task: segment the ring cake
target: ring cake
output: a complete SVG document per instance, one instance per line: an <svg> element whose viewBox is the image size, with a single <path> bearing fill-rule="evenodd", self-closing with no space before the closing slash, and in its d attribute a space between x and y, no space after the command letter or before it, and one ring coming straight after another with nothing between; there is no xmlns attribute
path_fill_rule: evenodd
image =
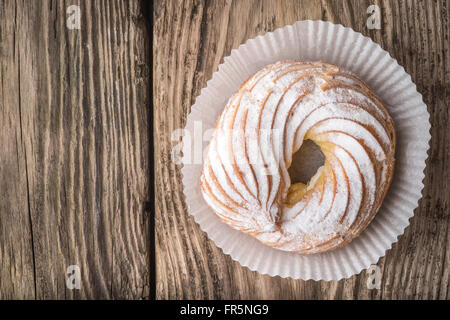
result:
<svg viewBox="0 0 450 320"><path fill-rule="evenodd" d="M342 246L351 241L363 231L374 217L380 207L391 181L394 166L395 136L394 124L381 100L355 75L337 66L322 62L293 61L279 62L266 66L247 79L230 99L218 119L208 149L200 181L203 197L219 218L232 227L252 235L267 245L284 250L305 254L325 252ZM300 182L292 184L288 171L292 161L293 154L299 150L304 140L312 140L320 149L324 156L324 163L306 185Z"/></svg>

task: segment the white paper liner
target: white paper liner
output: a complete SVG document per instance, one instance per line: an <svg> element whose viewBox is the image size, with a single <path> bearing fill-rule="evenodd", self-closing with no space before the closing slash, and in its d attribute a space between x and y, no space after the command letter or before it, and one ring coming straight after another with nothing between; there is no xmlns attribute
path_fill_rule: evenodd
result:
<svg viewBox="0 0 450 320"><path fill-rule="evenodd" d="M392 184L377 215L362 234L348 245L330 252L312 255L304 255L286 252L266 246L251 236L233 229L218 219L203 199L199 184L202 167L200 163L192 164L192 159L183 158L184 164L182 168L184 191L189 212L200 226L223 252L250 269L262 274L308 280L337 280L357 274L379 260L405 230L418 204L423 186L424 171L430 137L429 113L411 78L399 64L383 49L369 38L348 28L328 22L307 20L301 21L247 41L226 58L195 102L187 119L186 130L193 134L195 121L202 121L202 131L213 128L216 120L229 98L248 77L265 65L281 60L294 59L315 61L320 60L340 66L355 73L382 99L395 123L397 136L395 169Z"/></svg>

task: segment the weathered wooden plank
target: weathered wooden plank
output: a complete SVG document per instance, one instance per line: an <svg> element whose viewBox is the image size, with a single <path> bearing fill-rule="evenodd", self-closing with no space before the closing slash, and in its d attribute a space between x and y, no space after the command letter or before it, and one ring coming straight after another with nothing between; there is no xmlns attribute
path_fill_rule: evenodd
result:
<svg viewBox="0 0 450 320"><path fill-rule="evenodd" d="M19 59L21 58L17 51L18 44L14 34L18 24L14 2L1 3L0 10L0 52L1 62L0 110L0 138L2 149L0 156L0 261L0 296L6 298L23 298L27 299L34 298L34 256L32 242L29 203L27 196L26 151L23 144L23 137L21 124L23 107L19 92L26 89L20 85L21 64ZM7 15L10 19L4 19Z"/></svg>
<svg viewBox="0 0 450 320"><path fill-rule="evenodd" d="M448 109L450 56L449 45L449 2L444 0L427 2L416 1L280 1L180 1L156 1L154 12L153 82L155 127L156 249L157 298L208 298L339 299L413 299L436 298L447 299L449 295L449 208L449 146L445 143L450 137L447 122L450 118ZM171 141L171 133L178 128L183 128L191 106L224 57L246 40L303 19L321 19L351 27L376 41L404 66L423 95L431 116L432 136L430 154L426 171L424 195L406 232L378 264L382 271L381 289L368 290L365 271L346 280L328 282L305 281L263 276L242 267L214 245L189 216L183 198L180 167L170 161L170 152L179 141ZM366 26L368 5L378 4L382 14L382 30L368 30Z"/></svg>
<svg viewBox="0 0 450 320"><path fill-rule="evenodd" d="M0 48L1 68L0 107L1 143L4 148L0 156L0 181L2 191L0 195L0 298L70 299L75 298L149 298L149 213L146 204L150 200L149 133L149 32L148 21L142 17L142 1L7 1L0 2ZM77 264L81 270L81 290L69 290L66 286L66 267ZM80 30L66 28L67 7L73 4L78 5L81 11Z"/></svg>

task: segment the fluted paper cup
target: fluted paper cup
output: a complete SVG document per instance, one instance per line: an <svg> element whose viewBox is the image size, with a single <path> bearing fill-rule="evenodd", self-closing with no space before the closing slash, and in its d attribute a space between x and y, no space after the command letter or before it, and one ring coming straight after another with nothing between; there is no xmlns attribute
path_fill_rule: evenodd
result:
<svg viewBox="0 0 450 320"><path fill-rule="evenodd" d="M388 53L370 39L348 28L326 21L301 21L247 41L225 58L194 104L188 117L183 140L183 180L186 203L190 214L216 245L242 265L263 274L299 279L336 280L349 277L376 263L386 252L404 231L418 204L423 186L424 171L430 136L429 116L427 108L410 77L400 65ZM203 199L200 189L200 178L202 167L202 156L192 156L193 149L205 150L208 142L192 147L192 138L196 135L204 140L213 127L217 118L231 96L247 78L265 65L288 59L294 59L315 61L320 60L340 66L357 74L382 99L394 121L397 135L395 171L391 186L377 215L359 237L343 247L330 252L308 255L286 252L267 246L247 234L233 229L218 219Z"/></svg>

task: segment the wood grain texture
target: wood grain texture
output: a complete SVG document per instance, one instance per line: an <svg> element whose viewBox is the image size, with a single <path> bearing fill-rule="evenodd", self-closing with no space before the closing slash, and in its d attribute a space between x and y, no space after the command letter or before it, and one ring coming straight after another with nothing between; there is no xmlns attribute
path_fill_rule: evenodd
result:
<svg viewBox="0 0 450 320"><path fill-rule="evenodd" d="M155 3L154 16L153 73L154 110L156 214L156 298L161 299L195 298L199 299L448 299L450 295L449 280L450 276L449 199L450 176L449 159L450 151L448 142L450 138L448 101L450 96L450 50L449 31L450 2L445 0L429 1L401 1L395 0L373 1L294 1L246 0L224 1L200 0L192 1L160 0ZM170 160L171 149L179 142L171 139L172 132L178 128L183 128L191 106L224 57L246 40L303 19L320 19L342 24L370 37L392 55L412 77L422 95L430 113L432 139L425 175L423 197L409 226L399 240L377 264L382 270L381 289L368 290L366 272L341 281L320 282L273 278L252 272L222 253L206 236L188 213L183 197L180 167ZM370 4L380 5L382 16L381 30L370 30L366 28L367 9Z"/></svg>
<svg viewBox="0 0 450 320"><path fill-rule="evenodd" d="M150 134L149 128L150 102L150 34L149 21L142 16L142 1L108 1L7 0L0 3L0 156L0 299L81 299L104 298L148 298L150 285L149 216L148 210L150 178L149 156ZM66 289L66 267L77 264L81 270L81 290ZM70 30L66 27L67 7L72 4L79 5L81 10L81 30Z"/></svg>

